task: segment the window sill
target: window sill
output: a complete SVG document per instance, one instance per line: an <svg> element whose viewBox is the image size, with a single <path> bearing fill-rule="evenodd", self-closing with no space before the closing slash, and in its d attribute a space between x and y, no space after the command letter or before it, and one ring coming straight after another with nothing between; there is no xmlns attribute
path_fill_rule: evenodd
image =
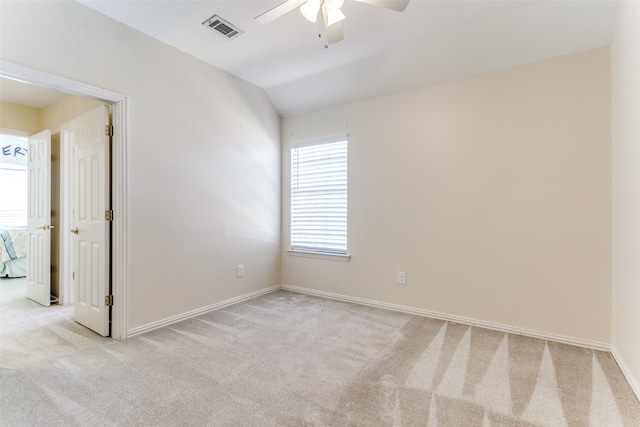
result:
<svg viewBox="0 0 640 427"><path fill-rule="evenodd" d="M351 257L349 254L332 254L319 252L305 251L290 249L286 251L292 256L295 256L312 258L330 260L346 262L349 262Z"/></svg>

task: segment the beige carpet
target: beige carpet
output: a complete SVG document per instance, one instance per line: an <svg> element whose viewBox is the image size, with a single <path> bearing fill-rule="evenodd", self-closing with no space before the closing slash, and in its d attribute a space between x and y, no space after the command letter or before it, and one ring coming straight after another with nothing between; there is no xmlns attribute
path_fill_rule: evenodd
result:
<svg viewBox="0 0 640 427"><path fill-rule="evenodd" d="M73 306L62 306L54 305L46 307L26 298L26 278L0 278L0 371L6 369L16 369L64 355L72 354L81 349L111 341L76 323L72 320L73 312Z"/></svg>
<svg viewBox="0 0 640 427"><path fill-rule="evenodd" d="M353 426L640 426L640 405L612 357L606 353L432 319L282 291L263 296L121 342L110 341L20 368L0 371L0 424L7 426L298 426L306 425Z"/></svg>

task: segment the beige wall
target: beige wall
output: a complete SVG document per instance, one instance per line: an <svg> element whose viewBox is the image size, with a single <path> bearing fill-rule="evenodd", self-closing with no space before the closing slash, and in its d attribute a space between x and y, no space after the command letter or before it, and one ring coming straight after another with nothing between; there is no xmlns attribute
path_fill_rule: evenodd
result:
<svg viewBox="0 0 640 427"><path fill-rule="evenodd" d="M612 76L612 112L613 216L613 267L612 344L621 365L625 371L636 392L640 398L640 126L640 2L623 2L620 7L615 37L611 48Z"/></svg>
<svg viewBox="0 0 640 427"><path fill-rule="evenodd" d="M41 129L49 129L54 133L60 133L60 125L70 120L103 104L102 102L72 95L66 95L41 110L41 116L40 125Z"/></svg>
<svg viewBox="0 0 640 427"><path fill-rule="evenodd" d="M94 100L71 95L66 95L63 97L42 109L0 101L0 129L7 130L14 130L29 134L34 134L46 129L52 130L52 134L60 133L60 125L102 104L101 102Z"/></svg>
<svg viewBox="0 0 640 427"><path fill-rule="evenodd" d="M0 128L4 131L9 131L11 130L23 132L29 134L34 134L40 131L41 127L41 110L39 109L2 101L0 101Z"/></svg>
<svg viewBox="0 0 640 427"><path fill-rule="evenodd" d="M116 92L127 96L128 114L128 185L127 212L114 213L127 215L128 297L127 330L141 327L274 285L279 284L280 210L280 176L279 116L262 90L73 1L29 2L1 1L0 28L0 54L4 60ZM236 264L245 264L245 278L236 278Z"/></svg>
<svg viewBox="0 0 640 427"><path fill-rule="evenodd" d="M349 263L288 256L285 251L289 241L289 217L283 216L282 280L284 284L433 311L592 342L609 343L611 331L610 202L610 84L608 48L600 48L461 81L435 86L283 120L283 212L289 212L289 143L349 132L349 249L353 257ZM407 286L396 285L397 270L407 271Z"/></svg>

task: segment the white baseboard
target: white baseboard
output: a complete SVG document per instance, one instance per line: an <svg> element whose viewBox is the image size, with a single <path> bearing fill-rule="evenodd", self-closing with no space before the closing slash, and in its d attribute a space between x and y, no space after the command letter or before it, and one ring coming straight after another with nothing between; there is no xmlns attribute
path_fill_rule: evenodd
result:
<svg viewBox="0 0 640 427"><path fill-rule="evenodd" d="M624 362L624 360L617 350L615 346L612 345L611 352L614 358L627 380L627 381L640 402L640 384L636 380L629 369Z"/></svg>
<svg viewBox="0 0 640 427"><path fill-rule="evenodd" d="M434 318L446 321L482 327L488 329L532 337L597 350L610 352L626 378L636 396L640 401L640 385L633 376L615 347L609 344L552 334L490 322L432 311L343 295L289 285L277 285L194 310L128 330L127 338L157 329L222 308L282 289L299 293L348 302L400 312Z"/></svg>
<svg viewBox="0 0 640 427"><path fill-rule="evenodd" d="M282 287L277 285L230 299L204 307L167 318L128 330L127 337L128 338L166 326L216 310L222 308L260 296L278 290Z"/></svg>
<svg viewBox="0 0 640 427"><path fill-rule="evenodd" d="M147 332L191 318L234 304L248 300L281 289L316 296L390 310L400 312L434 318L446 321L474 326L546 340L573 345L596 350L612 352L617 361L635 392L640 397L638 385L629 374L628 368L624 367L621 357L613 351L610 344L580 339L547 333L459 316L405 306L321 291L290 285L277 285L194 310L134 328L127 331L127 338Z"/></svg>
<svg viewBox="0 0 640 427"><path fill-rule="evenodd" d="M380 308L411 314L434 318L447 321L475 326L498 331L527 336L596 350L605 351L611 351L611 346L610 344L580 339L547 333L490 322L459 316L441 313L433 311L404 306L337 294L300 287L288 285L282 285L282 289L316 296Z"/></svg>

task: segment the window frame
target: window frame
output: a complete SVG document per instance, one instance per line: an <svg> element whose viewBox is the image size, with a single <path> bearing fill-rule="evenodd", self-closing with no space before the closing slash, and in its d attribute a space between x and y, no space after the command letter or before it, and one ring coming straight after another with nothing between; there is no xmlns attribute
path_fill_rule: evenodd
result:
<svg viewBox="0 0 640 427"><path fill-rule="evenodd" d="M348 157L349 141L348 134L312 140L293 142L289 144L289 176L290 180L289 185L289 247L287 251L289 255L322 259L342 261L349 261L351 256L349 252L348 237L348 211L349 163ZM294 159L293 150L308 147L334 143L338 142L346 142L346 170L345 174L346 184L346 193L345 197L346 211L344 223L345 227L344 238L346 242L346 247L344 252L338 251L324 250L321 248L294 246L293 241L294 236L293 229L294 225L293 202L294 198L293 189L293 174L294 170L293 163Z"/></svg>

